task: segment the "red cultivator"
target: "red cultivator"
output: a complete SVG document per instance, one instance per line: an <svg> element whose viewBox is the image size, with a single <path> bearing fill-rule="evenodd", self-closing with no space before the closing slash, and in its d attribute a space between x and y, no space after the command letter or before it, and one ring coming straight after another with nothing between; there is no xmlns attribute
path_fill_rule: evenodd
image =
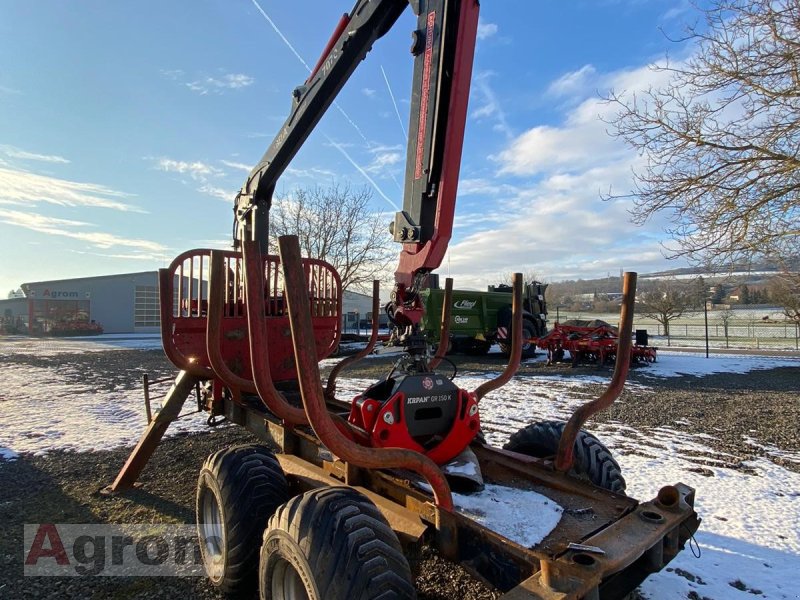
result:
<svg viewBox="0 0 800 600"><path fill-rule="evenodd" d="M582 363L594 363L599 366L616 361L619 345L618 329L602 321L595 320L587 322L575 321L556 323L550 332L536 341L538 347L547 351L548 364L565 361L567 351L573 366ZM656 362L658 348L638 343L631 346L630 358L631 364Z"/></svg>

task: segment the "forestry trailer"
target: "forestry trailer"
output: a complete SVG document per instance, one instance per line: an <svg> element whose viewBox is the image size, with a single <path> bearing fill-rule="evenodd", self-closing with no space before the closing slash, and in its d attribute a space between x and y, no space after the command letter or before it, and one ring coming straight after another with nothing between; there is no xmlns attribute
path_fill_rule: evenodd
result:
<svg viewBox="0 0 800 600"><path fill-rule="evenodd" d="M522 344L514 342L506 370L470 391L436 370L446 348L442 343L433 356L420 323L425 312L419 285L441 263L451 235L479 12L477 0L358 0L350 13L342 17L311 76L294 91L290 115L236 197L233 250L194 249L181 254L159 275L161 328L165 353L180 373L108 493L121 492L135 482L164 433L193 391L211 423L224 419L249 429L263 443L219 449L201 465L197 488L197 526L203 562L212 586L236 598L259 588L262 599L364 600L416 598L412 569L426 543L500 591L505 600L622 598L679 554L698 526L693 489L680 483L663 486L655 498L643 502L627 496L618 464L598 439L581 429L588 419L620 395L627 373L636 276L626 274L618 361L608 389L601 397L578 408L566 423L535 422L512 436L502 450L480 441L480 406L487 402L503 403L499 389L519 367ZM278 179L368 51L410 7L416 16L411 52L414 64L403 210L395 215L391 233L401 249L388 311L404 351L386 376L349 400L336 397L336 381L341 369L370 352L378 333L376 318L369 347L336 365L323 387L318 363L334 350L341 336L342 289L336 269L319 259L301 257L297 236L279 238L279 255L269 255L269 212ZM559 517L535 543L512 539L459 512L459 498L450 487L465 480L477 488L484 484L543 496L548 506L559 506ZM515 275L511 340L523 339L522 276ZM447 280L443 313L450 307L453 280ZM535 523L544 516L533 509L522 520ZM377 282L374 287L373 315L380 311Z"/></svg>

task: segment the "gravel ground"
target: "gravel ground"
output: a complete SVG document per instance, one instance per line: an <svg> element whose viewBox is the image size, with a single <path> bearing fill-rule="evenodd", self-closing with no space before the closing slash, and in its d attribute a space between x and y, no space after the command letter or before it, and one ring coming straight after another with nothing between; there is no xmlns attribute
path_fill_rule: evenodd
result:
<svg viewBox="0 0 800 600"><path fill-rule="evenodd" d="M194 523L195 482L201 463L208 454L227 445L254 441L244 429L223 426L204 434L175 436L163 442L140 479L142 487L124 496L110 498L99 495L99 490L112 481L130 449L77 453L52 452L45 456L22 456L14 462L0 462L0 522L4 524L0 542L0 598L216 598L220 596L201 578L22 578L22 523ZM688 432L712 434L708 445L739 458L731 461L731 468L743 468L740 462L765 453L758 446L742 443L746 437L762 445L790 451L800 450L800 437L796 428L800 415L797 399L797 369L782 368L739 375L717 375L701 378L679 377L662 380L645 379L635 371L630 380L644 383L653 391L626 391L622 399L597 420L622 422L638 428L673 427L676 419L684 419ZM417 583L420 600L462 599L467 600L490 599L500 597L431 550L425 550ZM68 359L92 361L100 386L106 376L117 382L136 376L125 369L127 350L73 356ZM496 372L503 366L502 358L490 356L477 359L463 357L456 360L460 370ZM519 376L559 373L566 376L586 372L587 368L545 367L541 362L524 365ZM390 358L366 360L366 367L346 372L347 376L372 377L385 373ZM143 351L153 372L162 372L167 368L160 352ZM38 360L32 356L4 357L0 362ZM799 471L798 464L787 462L784 466Z"/></svg>

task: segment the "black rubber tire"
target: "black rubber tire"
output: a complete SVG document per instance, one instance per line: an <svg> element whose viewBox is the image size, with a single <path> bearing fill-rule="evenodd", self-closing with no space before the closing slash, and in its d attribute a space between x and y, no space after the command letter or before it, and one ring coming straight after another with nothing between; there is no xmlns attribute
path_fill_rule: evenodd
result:
<svg viewBox="0 0 800 600"><path fill-rule="evenodd" d="M593 435L581 430L576 438L574 450L574 465L570 472L579 477L583 477L600 487L624 495L626 484L619 465L605 445ZM516 432L503 447L504 449L539 458L555 456L565 423L558 421L544 421L532 424Z"/></svg>
<svg viewBox="0 0 800 600"><path fill-rule="evenodd" d="M306 595L309 600L408 600L417 598L411 571L396 535L375 505L364 495L352 488L335 486L313 490L295 497L283 506L270 518L261 549L259 572L260 596L261 600L285 600Z"/></svg>
<svg viewBox="0 0 800 600"><path fill-rule="evenodd" d="M197 524L202 560L211 584L222 592L236 597L254 593L256 588L260 538L269 518L290 497L287 480L273 452L264 446L244 445L221 450L209 456L203 465L198 480L196 504ZM219 523L221 541L210 538L213 522Z"/></svg>
<svg viewBox="0 0 800 600"><path fill-rule="evenodd" d="M522 327L522 334L523 340L528 340L536 336L536 330L534 324L527 320L523 320ZM527 347L523 345L521 357L523 359L533 358L536 354L536 344L532 342L528 343Z"/></svg>
<svg viewBox="0 0 800 600"><path fill-rule="evenodd" d="M465 354L472 356L482 356L487 355L490 349L491 349L492 343L487 341L481 340L470 340L467 344L464 350Z"/></svg>
<svg viewBox="0 0 800 600"><path fill-rule="evenodd" d="M523 319L522 326L522 337L526 340L536 336L534 324L527 319ZM521 358L522 360L532 358L536 355L536 343L529 343L527 347L522 347ZM510 343L499 343L500 349L505 356L510 357L512 350L513 339Z"/></svg>

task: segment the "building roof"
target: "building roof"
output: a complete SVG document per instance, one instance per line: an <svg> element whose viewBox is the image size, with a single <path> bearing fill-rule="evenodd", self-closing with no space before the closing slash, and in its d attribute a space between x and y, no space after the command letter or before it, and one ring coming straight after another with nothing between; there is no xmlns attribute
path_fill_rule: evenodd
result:
<svg viewBox="0 0 800 600"><path fill-rule="evenodd" d="M152 274L157 276L157 271L151 271L147 271L106 275L90 276L86 277L70 278L23 283L21 286L22 290L27 294L30 287L35 286L61 284L75 282L81 282L93 280L97 280L118 278Z"/></svg>

